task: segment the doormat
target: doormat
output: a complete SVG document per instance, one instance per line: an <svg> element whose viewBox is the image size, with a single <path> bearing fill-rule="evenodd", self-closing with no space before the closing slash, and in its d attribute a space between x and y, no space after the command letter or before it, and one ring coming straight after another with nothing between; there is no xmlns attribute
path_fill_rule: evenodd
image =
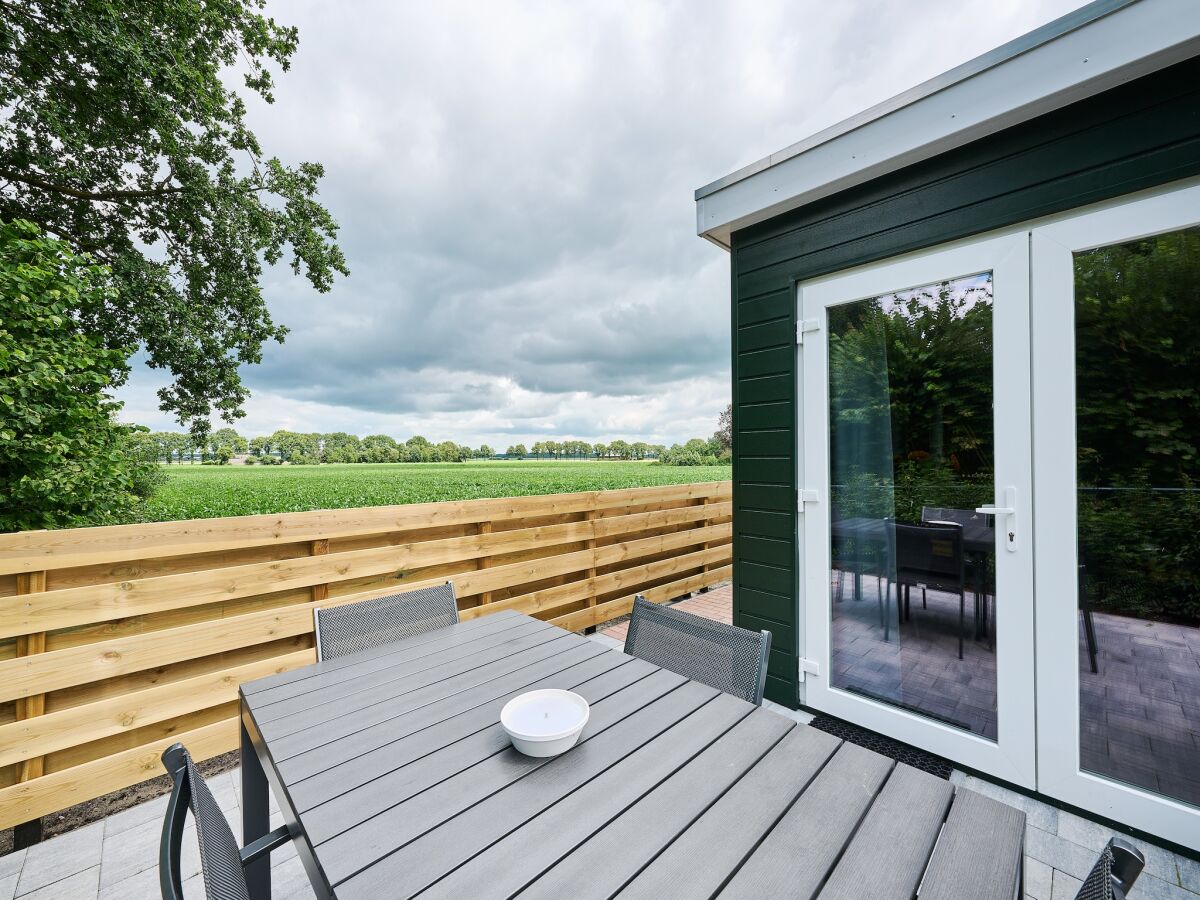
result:
<svg viewBox="0 0 1200 900"><path fill-rule="evenodd" d="M892 739L867 729L828 715L818 713L809 725L837 737L936 776L948 781L954 766L950 761L907 744Z"/></svg>

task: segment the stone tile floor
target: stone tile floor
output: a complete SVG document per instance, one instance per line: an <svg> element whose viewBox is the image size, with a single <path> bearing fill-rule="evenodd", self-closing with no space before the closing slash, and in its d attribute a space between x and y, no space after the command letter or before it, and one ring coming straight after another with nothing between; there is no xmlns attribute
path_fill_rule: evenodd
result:
<svg viewBox="0 0 1200 900"><path fill-rule="evenodd" d="M167 797L159 797L28 849L0 857L0 900L155 900L159 897L157 863L158 840ZM951 780L1024 810L1027 816L1026 855L1026 900L1070 900L1111 832L1104 826L956 770ZM1148 863L1129 900L1196 900L1200 895L1200 863L1139 840ZM314 895L294 849L289 846L272 855L273 895L278 900L308 899ZM240 786L237 770L212 777L209 782L236 835L240 835ZM726 585L683 601L684 609L716 617L729 616L732 589ZM184 892L187 900L204 897L194 836L184 840ZM593 640L619 649L624 642L623 624L591 636ZM811 719L805 712L787 709L767 701L763 706L802 723ZM279 825L279 816L272 799L272 827Z"/></svg>

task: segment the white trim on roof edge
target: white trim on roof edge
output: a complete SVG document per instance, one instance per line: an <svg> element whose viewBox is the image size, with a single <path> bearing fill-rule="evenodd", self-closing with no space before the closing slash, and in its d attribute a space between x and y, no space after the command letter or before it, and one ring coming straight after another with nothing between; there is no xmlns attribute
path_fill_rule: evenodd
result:
<svg viewBox="0 0 1200 900"><path fill-rule="evenodd" d="M1188 58L1200 54L1200 0L1098 0L852 118L696 191L698 234L728 250L732 232L1009 127Z"/></svg>

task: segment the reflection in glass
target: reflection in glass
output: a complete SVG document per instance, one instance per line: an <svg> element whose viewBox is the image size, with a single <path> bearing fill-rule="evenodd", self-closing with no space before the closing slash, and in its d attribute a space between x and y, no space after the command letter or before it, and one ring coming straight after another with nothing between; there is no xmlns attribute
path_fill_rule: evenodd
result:
<svg viewBox="0 0 1200 900"><path fill-rule="evenodd" d="M992 273L984 273L829 308L829 392L831 508L832 682L835 687L870 696L991 738L997 734L993 524L974 510L994 499L992 292Z"/></svg>
<svg viewBox="0 0 1200 900"><path fill-rule="evenodd" d="M1081 767L1200 806L1200 227L1075 254L1077 497L1079 551Z"/></svg>

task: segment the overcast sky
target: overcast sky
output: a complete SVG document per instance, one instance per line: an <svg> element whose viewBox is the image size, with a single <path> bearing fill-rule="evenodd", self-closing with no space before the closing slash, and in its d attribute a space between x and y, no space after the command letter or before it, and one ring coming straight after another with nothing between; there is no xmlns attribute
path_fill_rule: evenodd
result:
<svg viewBox="0 0 1200 900"><path fill-rule="evenodd" d="M711 434L730 395L727 253L695 236L694 189L1082 5L1081 0L804 0L800 2L437 2L289 0L270 9L276 19L300 27L300 46L291 71L280 77L274 106L252 105L251 121L269 155L325 164L321 196L336 217L352 274L322 296L286 271L270 272L263 286L274 317L292 329L285 344L267 346L264 362L243 372L254 394L237 429L249 436L285 429L390 434L506 446L517 441L622 438L667 443ZM126 402L123 418L166 430L178 427L155 407L160 375L140 368L118 397Z"/></svg>

